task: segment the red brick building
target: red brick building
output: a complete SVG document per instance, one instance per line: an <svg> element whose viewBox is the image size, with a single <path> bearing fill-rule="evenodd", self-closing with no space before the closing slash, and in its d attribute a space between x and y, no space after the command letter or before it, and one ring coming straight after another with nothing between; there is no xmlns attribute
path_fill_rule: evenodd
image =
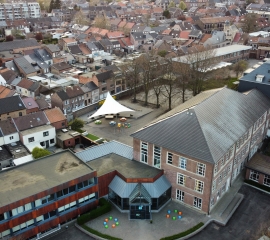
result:
<svg viewBox="0 0 270 240"><path fill-rule="evenodd" d="M170 182L172 186L172 198L207 213L211 211L218 201L230 187L245 165L251 158L260 146L266 135L269 123L269 110L270 100L257 90L253 90L247 94L243 94L224 88L223 89L211 90L200 94L157 119L152 123L131 135L134 139L133 144L133 159L151 166L164 170L164 174Z"/></svg>
<svg viewBox="0 0 270 240"><path fill-rule="evenodd" d="M32 237L42 237L43 233L53 228L60 229L62 224L97 206L98 202L98 190L96 172L75 156L70 151L66 151L42 158L1 172L0 177L2 184L0 191L0 238L9 237L9 239L26 239Z"/></svg>

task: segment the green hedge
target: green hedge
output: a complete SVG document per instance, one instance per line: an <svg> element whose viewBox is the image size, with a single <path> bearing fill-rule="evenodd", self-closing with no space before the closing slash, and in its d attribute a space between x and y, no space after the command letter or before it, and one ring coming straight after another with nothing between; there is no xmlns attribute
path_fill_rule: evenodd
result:
<svg viewBox="0 0 270 240"><path fill-rule="evenodd" d="M200 223L189 229L183 232L170 236L163 238L159 239L162 240L172 240L180 238L188 235L194 232L200 228L205 224L201 222Z"/></svg>
<svg viewBox="0 0 270 240"><path fill-rule="evenodd" d="M99 199L99 207L85 214L84 214L77 218L77 223L80 225L82 225L87 222L111 211L111 205L108 201L103 198Z"/></svg>
<svg viewBox="0 0 270 240"><path fill-rule="evenodd" d="M264 185L262 185L258 183L251 180L244 180L245 183L246 181L246 183L261 189L265 191L270 192L270 187L268 187Z"/></svg>
<svg viewBox="0 0 270 240"><path fill-rule="evenodd" d="M101 233L87 226L84 225L81 227L93 234L101 237L106 239L113 240L121 240L123 239L114 237L104 234Z"/></svg>

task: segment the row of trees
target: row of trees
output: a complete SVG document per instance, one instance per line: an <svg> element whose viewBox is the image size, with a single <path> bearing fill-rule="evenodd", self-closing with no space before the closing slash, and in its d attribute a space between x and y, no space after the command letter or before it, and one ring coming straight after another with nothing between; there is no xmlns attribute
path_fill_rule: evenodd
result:
<svg viewBox="0 0 270 240"><path fill-rule="evenodd" d="M122 78L126 83L128 87L132 90L133 97L133 101L136 102L136 93L139 88L143 89L145 98L143 104L148 105L149 90L153 90L156 97L156 105L159 106L160 96L163 95L168 100L169 110L172 108L172 99L175 94L179 94L183 102L185 102L187 88L191 90L194 96L200 93L203 89L204 81L208 79L211 75L210 67L215 63L215 51L210 49L204 51L198 51L183 57L181 57L181 61L174 61L171 59L167 59L154 55L150 53L144 54L120 66L122 74Z"/></svg>

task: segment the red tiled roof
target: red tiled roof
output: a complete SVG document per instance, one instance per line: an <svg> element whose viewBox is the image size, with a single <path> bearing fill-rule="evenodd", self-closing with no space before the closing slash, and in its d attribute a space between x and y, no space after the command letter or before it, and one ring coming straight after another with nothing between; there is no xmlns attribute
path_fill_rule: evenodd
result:
<svg viewBox="0 0 270 240"><path fill-rule="evenodd" d="M189 37L190 31L181 31L179 35L179 38L186 39L190 38Z"/></svg>
<svg viewBox="0 0 270 240"><path fill-rule="evenodd" d="M239 42L239 41L241 37L241 33L236 33L232 42L236 42L235 43Z"/></svg>
<svg viewBox="0 0 270 240"><path fill-rule="evenodd" d="M110 40L110 38L119 38L124 37L124 33L121 31L112 31L114 32L109 32L108 31L107 36Z"/></svg>
<svg viewBox="0 0 270 240"><path fill-rule="evenodd" d="M162 35L169 35L170 34L172 30L170 29L165 29L162 33Z"/></svg>
<svg viewBox="0 0 270 240"><path fill-rule="evenodd" d="M26 79L22 79L17 85L17 86L25 89L29 89L34 83L33 81Z"/></svg>
<svg viewBox="0 0 270 240"><path fill-rule="evenodd" d="M124 27L127 23L126 21L121 21L118 25L119 29L120 28Z"/></svg>
<svg viewBox="0 0 270 240"><path fill-rule="evenodd" d="M68 43L77 42L74 38L62 38L65 43Z"/></svg>
<svg viewBox="0 0 270 240"><path fill-rule="evenodd" d="M51 109L45 110L44 109L45 114L49 120L51 124L52 123L53 123L66 120L66 118L62 111L61 112L60 108L56 107Z"/></svg>

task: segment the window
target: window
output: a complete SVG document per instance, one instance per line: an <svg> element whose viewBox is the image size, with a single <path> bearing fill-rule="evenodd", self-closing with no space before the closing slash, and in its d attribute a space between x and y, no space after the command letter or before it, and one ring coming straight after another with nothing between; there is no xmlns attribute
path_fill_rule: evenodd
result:
<svg viewBox="0 0 270 240"><path fill-rule="evenodd" d="M187 159L183 157L179 157L179 168L184 169L186 169L186 165Z"/></svg>
<svg viewBox="0 0 270 240"><path fill-rule="evenodd" d="M213 206L215 202L214 203L214 198L215 197L211 198L210 204L211 208Z"/></svg>
<svg viewBox="0 0 270 240"><path fill-rule="evenodd" d="M185 186L185 184L186 176L182 174L178 173L177 174L177 184Z"/></svg>
<svg viewBox="0 0 270 240"><path fill-rule="evenodd" d="M270 176L268 175L264 175L264 179L263 184L267 186L270 186Z"/></svg>
<svg viewBox="0 0 270 240"><path fill-rule="evenodd" d="M259 177L259 173L255 171L251 170L250 169L250 174L249 179L253 181L258 182Z"/></svg>
<svg viewBox="0 0 270 240"><path fill-rule="evenodd" d="M19 112L19 116L22 116L22 112Z"/></svg>
<svg viewBox="0 0 270 240"><path fill-rule="evenodd" d="M93 193L89 195L79 199L80 200L78 200L80 204L86 202L87 202L93 199L96 199L95 194L96 193Z"/></svg>
<svg viewBox="0 0 270 240"><path fill-rule="evenodd" d="M80 189L88 186L94 184L94 178L91 179L87 180L86 180L82 182L77 184L78 189Z"/></svg>
<svg viewBox="0 0 270 240"><path fill-rule="evenodd" d="M214 169L214 173L215 175L218 171L218 164L216 164Z"/></svg>
<svg viewBox="0 0 270 240"><path fill-rule="evenodd" d="M34 142L34 140L35 142L34 137L30 137L32 138L28 138L28 142L31 143L29 142Z"/></svg>
<svg viewBox="0 0 270 240"><path fill-rule="evenodd" d="M219 179L218 184L220 184L222 180L222 172L219 176Z"/></svg>
<svg viewBox="0 0 270 240"><path fill-rule="evenodd" d="M206 165L201 163L197 163L197 174L204 176L205 176L205 173Z"/></svg>
<svg viewBox="0 0 270 240"><path fill-rule="evenodd" d="M61 190L56 193L58 199L59 198L63 196L67 195L75 191L76 187L75 185L72 186Z"/></svg>
<svg viewBox="0 0 270 240"><path fill-rule="evenodd" d="M168 164L172 164L173 162L173 154L171 153L167 153L167 162Z"/></svg>
<svg viewBox="0 0 270 240"><path fill-rule="evenodd" d="M47 131L45 132L43 132L43 137L48 136L49 136L49 132Z"/></svg>
<svg viewBox="0 0 270 240"><path fill-rule="evenodd" d="M183 202L184 200L184 192L180 190L176 189L176 199Z"/></svg>
<svg viewBox="0 0 270 240"><path fill-rule="evenodd" d="M53 211L46 213L43 215L43 220L45 220L53 217L56 216L56 210L53 210Z"/></svg>
<svg viewBox="0 0 270 240"><path fill-rule="evenodd" d="M35 200L34 204L36 208L37 207L43 204L45 204L54 200L54 194L49 194L51 195L48 195L40 199L36 200Z"/></svg>
<svg viewBox="0 0 270 240"><path fill-rule="evenodd" d="M55 140L54 139L50 139L50 144L56 143L55 142Z"/></svg>
<svg viewBox="0 0 270 240"><path fill-rule="evenodd" d="M212 192L216 190L216 180L214 180L212 186Z"/></svg>
<svg viewBox="0 0 270 240"><path fill-rule="evenodd" d="M148 148L148 143L142 142L141 143L141 161L145 163L147 163Z"/></svg>
<svg viewBox="0 0 270 240"><path fill-rule="evenodd" d="M197 180L195 180L195 185L194 190L201 193L203 192L204 184L204 182Z"/></svg>
<svg viewBox="0 0 270 240"><path fill-rule="evenodd" d="M193 206L196 208L201 209L202 205L202 199L195 197L194 198Z"/></svg>
<svg viewBox="0 0 270 240"><path fill-rule="evenodd" d="M9 137L10 141L11 140L15 138L12 136Z"/></svg>
<svg viewBox="0 0 270 240"><path fill-rule="evenodd" d="M76 201L72 202L71 203L66 205L59 208L58 207L58 211L59 213L65 211L69 210L71 208L76 207Z"/></svg>
<svg viewBox="0 0 270 240"><path fill-rule="evenodd" d="M221 161L221 166L225 165L224 164L224 158L222 158Z"/></svg>
<svg viewBox="0 0 270 240"><path fill-rule="evenodd" d="M160 161L161 155L161 151L160 147L156 146L154 146L154 157L153 155L154 159L154 167L160 168Z"/></svg>
<svg viewBox="0 0 270 240"><path fill-rule="evenodd" d="M100 90L105 91L106 89L106 87L104 87Z"/></svg>

